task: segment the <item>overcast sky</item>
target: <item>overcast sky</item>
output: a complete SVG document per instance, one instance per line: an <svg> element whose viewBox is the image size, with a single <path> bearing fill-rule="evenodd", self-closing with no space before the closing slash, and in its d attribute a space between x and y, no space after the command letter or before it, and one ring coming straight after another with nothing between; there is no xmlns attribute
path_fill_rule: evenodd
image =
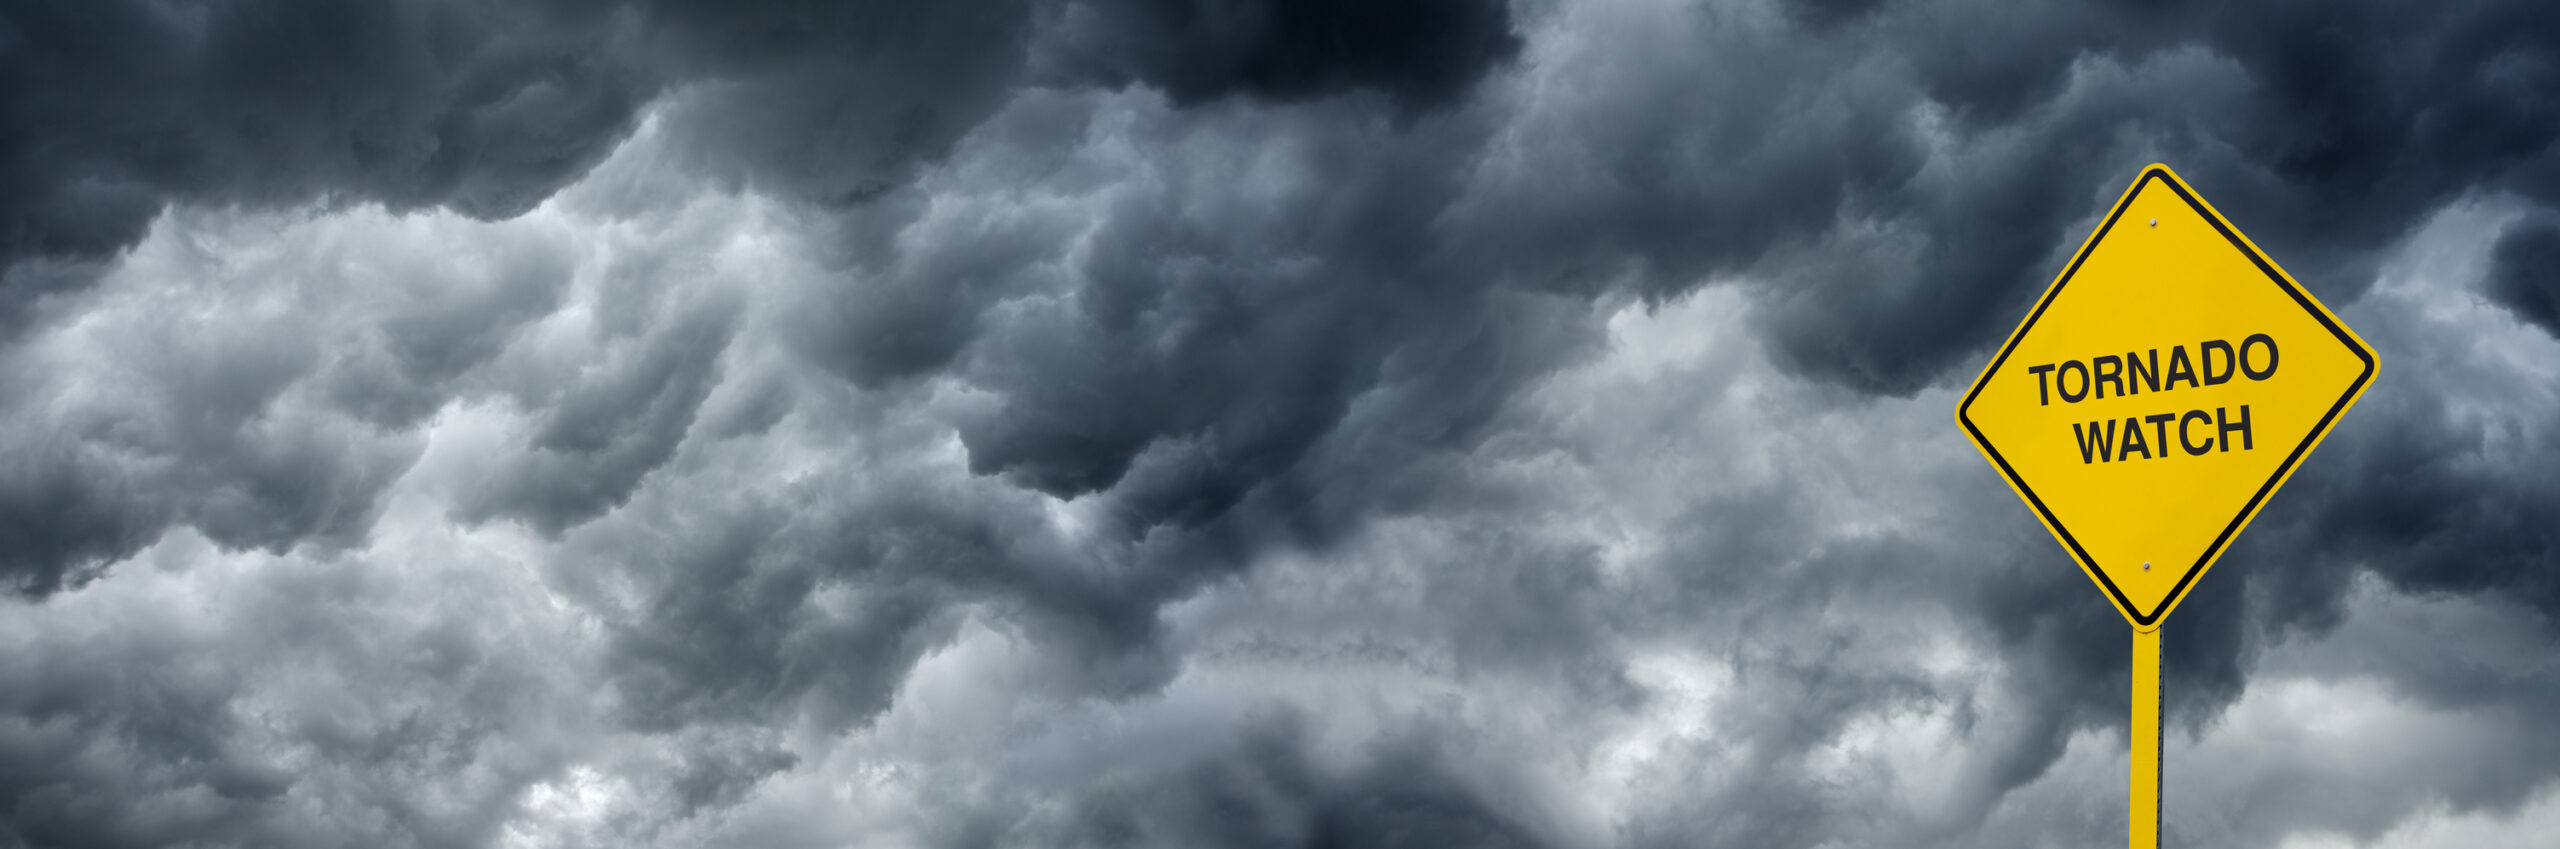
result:
<svg viewBox="0 0 2560 849"><path fill-rule="evenodd" d="M2379 351L2381 377L2167 625L2166 843L2175 846L2544 847L2560 828L2560 23L2545 2L2418 2L1019 0L1004 2L9 0L0 7L0 846L656 846L2019 847L2121 845L2129 630L1951 421L1958 395L2142 166L2166 161Z"/></svg>

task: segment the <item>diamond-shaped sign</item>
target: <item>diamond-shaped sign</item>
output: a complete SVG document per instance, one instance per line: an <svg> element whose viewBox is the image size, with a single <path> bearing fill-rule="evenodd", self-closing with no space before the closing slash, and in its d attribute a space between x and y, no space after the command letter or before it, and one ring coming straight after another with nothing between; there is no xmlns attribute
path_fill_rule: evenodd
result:
<svg viewBox="0 0 2560 849"><path fill-rule="evenodd" d="M1956 417L1969 436L2136 629L2154 630L2368 385L2376 371L2375 355L2359 338L2165 166L2147 167L2011 336L1960 404Z"/></svg>

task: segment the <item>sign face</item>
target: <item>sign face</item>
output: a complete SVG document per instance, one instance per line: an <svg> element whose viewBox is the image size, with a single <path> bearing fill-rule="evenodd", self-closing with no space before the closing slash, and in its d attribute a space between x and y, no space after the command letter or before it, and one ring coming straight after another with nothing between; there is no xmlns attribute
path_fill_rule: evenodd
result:
<svg viewBox="0 0 2560 849"><path fill-rule="evenodd" d="M2362 341L2164 165L2147 167L1983 371L1955 415L1969 436L2136 629L2155 629L2375 376L2376 358Z"/></svg>

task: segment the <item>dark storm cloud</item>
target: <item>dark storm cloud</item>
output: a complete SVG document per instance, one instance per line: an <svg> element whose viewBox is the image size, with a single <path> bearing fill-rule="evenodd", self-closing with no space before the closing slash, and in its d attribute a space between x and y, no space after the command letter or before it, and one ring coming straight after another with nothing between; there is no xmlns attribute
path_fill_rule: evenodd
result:
<svg viewBox="0 0 2560 849"><path fill-rule="evenodd" d="M450 240L470 234L430 223L351 246L328 222L308 222L285 238L297 250L255 258L232 252L257 240L276 239L280 218L228 226L192 217L178 226L190 235L131 256L80 302L86 321L27 335L6 359L8 462L0 476L0 497L18 508L0 515L7 583L16 592L47 595L147 546L169 527L190 526L224 546L282 552L307 544L326 549L360 545L372 529L384 489L406 472L421 446L415 429L455 393L457 381L498 354L523 326L554 308L572 263L560 245L537 238L493 238L466 262L449 259ZM373 284L357 296L349 280ZM215 254L235 256L232 262L206 263Z"/></svg>
<svg viewBox="0 0 2560 849"><path fill-rule="evenodd" d="M917 160L936 156L990 111L1018 75L1036 19L1071 18L1110 55L1145 56L1137 75L1192 103L1237 93L1298 98L1373 87L1416 102L1448 100L1518 44L1500 4L1451 0L1380 4L1062 4L834 3L380 3L286 0L183 6L39 1L12 5L0 22L0 87L10 105L1 121L0 269L37 259L92 260L133 243L166 202L293 204L315 199L378 201L399 208L443 205L483 219L516 216L590 168L630 132L641 107L670 85L693 85L680 110L716 169L751 175L767 189L837 201L862 199L907 181ZM11 310L66 282L59 275L12 274Z"/></svg>
<svg viewBox="0 0 2560 849"><path fill-rule="evenodd" d="M2139 104L2057 96L2056 102L2091 118L2044 134L2034 147L2066 150L2098 136L2148 136L2146 147L2195 176L2219 206L2299 277L2334 298L2354 296L2371 276L2377 253L2451 199L2470 193L2524 189L2531 171L2548 168L2560 122L2551 106L2560 89L2560 22L2536 4L2476 3L2437 11L2399 3L2351 4L2270 4L2202 9L2197 17L2140 9L2103 11L2038 34L2080 47L2067 53L2040 46L2034 38L1991 43L1967 39L1913 52L1925 90L1953 107L1960 122L1978 115L1997 121L2021 92L2060 88L2092 53L2136 62L2198 47L2237 66L2244 93L2225 102L2163 90ZM2034 218L1976 208L1938 216L1995 231L2057 218L2049 210L2018 209ZM1980 278L2016 287L2041 283L2051 270L2047 261L2017 272L1992 264ZM2124 164L2108 162L2102 173L2129 172ZM2079 186L2106 182L2085 170ZM1943 284L1962 291L1963 277L1948 277Z"/></svg>
<svg viewBox="0 0 2560 849"><path fill-rule="evenodd" d="M1630 645L1695 645L1731 670L1709 734L1665 742L1654 776L1698 793L1642 792L1612 838L1650 846L1855 843L1868 790L1822 762L1869 722L1941 710L1960 741L1922 840L1955 843L2123 712L2123 631L2038 529L1948 432L1859 417L1944 388L2005 329L2139 164L2167 159L2334 306L2368 301L2376 263L2449 203L2550 204L2554 24L2526 3L2431 9L2364 3L2198 9L1959 3L1650 7L1133 1L1079 3L19 6L0 32L9 339L0 422L0 570L22 609L56 613L125 586L100 570L175 538L206 564L263 550L319 587L292 601L222 606L233 642L191 666L148 635L85 650L65 631L19 633L0 743L24 769L0 774L1 833L35 844L206 841L483 843L572 784L568 754L491 755L576 715L617 740L586 763L633 800L627 837L684 842L847 737L879 732L923 667L978 627L1018 639L1039 669L1025 695L1108 712L1231 660L1201 653L1180 606L1217 592L1274 593L1271 562L1303 559L1309 619L1222 601L1274 653L1381 653L1461 690L1512 677L1559 701L1532 736L1588 743L1601 714L1643 711ZM2418 352L2441 379L2383 385L2269 512L2169 640L2174 719L2199 728L2242 696L2267 645L2335 627L2359 569L2402 589L2508 599L2554 617L2550 414L2497 355L2439 349L2478 327L2379 322L2370 333L2391 363ZM1017 811L927 812L966 843L1541 845L1546 834L1448 754L1465 723L1359 741L1352 765L1316 757L1328 714L1243 725L1233 745L1056 788ZM1801 386L1744 368L1625 390L1660 406L1582 409L1574 388L1624 317L1697 299ZM542 584L454 596L329 583L400 576L364 546L388 513L526 557L490 568ZM317 202L310 219L371 221L348 245L270 220L312 264L258 263L259 237L175 220L120 267L85 264L133 246L165 206L217 217ZM2552 328L2540 212L2502 242L2484 291L2532 328ZM254 659L283 645L345 692L401 692L408 715L374 715L277 682ZM503 596L577 624L514 646L462 624ZM1872 624L1919 611L1997 673L1923 669L1928 641ZM2505 709L2541 701L2540 687L2421 679L2411 689ZM2548 776L2520 760L2460 800L2510 804ZM297 757L354 787L336 796L274 764ZM1548 485L1604 462L1624 463L1570 498ZM551 640L593 653L545 684ZM1012 777L994 761L958 763L966 789ZM365 620L406 614L396 641L365 643ZM181 817L117 815L211 794ZM317 805L330 829L270 820ZM185 581L175 561L119 579ZM518 217L580 178L559 212ZM508 244L495 226L561 231Z"/></svg>
<svg viewBox="0 0 2560 849"><path fill-rule="evenodd" d="M964 165L921 186L938 200L931 212L910 206L861 244L895 245L894 262L854 264L851 288L794 319L816 357L861 385L879 386L940 368L995 401L969 409L957 424L972 469L1061 497L1105 493L1122 534L1136 536L1159 524L1201 525L1258 492L1316 530L1333 520L1306 505L1322 477L1304 464L1364 398L1385 439L1359 451L1429 451L1464 445L1517 381L1543 372L1589 338L1582 307L1487 289L1448 256L1466 249L1430 224L1464 179L1466 160L1445 154L1483 137L1474 119L1443 115L1401 124L1354 104L1322 104L1279 113L1242 110L1167 111L1143 98L1027 95L963 147ZM1344 513L1359 512L1357 488L1347 488ZM865 211L853 226L882 226Z"/></svg>
<svg viewBox="0 0 2560 849"><path fill-rule="evenodd" d="M1548 845L1478 790L1470 788L1429 739L1380 743L1352 770L1336 772L1309 761L1302 717L1282 714L1254 720L1226 746L1169 769L1126 775L1102 775L1078 789L1061 811L988 833L955 835L963 842L1013 846L1169 847L1210 846L1322 846L1349 849L1414 849L1449 846L1522 848Z"/></svg>
<svg viewBox="0 0 2560 849"><path fill-rule="evenodd" d="M355 3L316 0L180 6L122 2L13 3L0 21L0 90L5 90L5 161L0 161L0 261L10 280L6 309L14 316L64 279L21 270L22 262L96 259L133 243L166 202L289 204L320 198L380 201L399 208L443 204L483 218L518 215L599 160L627 130L654 87L613 49L609 28L585 26L527 4Z"/></svg>
<svg viewBox="0 0 2560 849"><path fill-rule="evenodd" d="M1968 29L1987 8L1895 7L1804 33L1733 10L1686 19L1602 21L1602 35L1636 38L1649 62L1595 63L1577 81L1597 96L1478 137L1461 120L1427 121L1400 134L1444 133L1431 146L1471 160L1466 191L1393 190L1411 210L1359 229L1384 237L1317 247L1327 279L1358 279L1373 256L1397 263L1381 278L1441 299L1440 275L1583 292L1616 284L1668 298L1722 272L1756 277L1763 330L1778 361L1798 372L1871 392L1906 393L1949 375L1957 361L1992 342L2136 165L2156 158L2178 162L2277 256L2334 300L2351 301L2369 281L2380 252L2456 197L2513 190L2553 137L2543 118L2545 23L2519 6L2485 5L2438 17L2380 5L2351 7L2313 27L2301 9L2183 17L2148 11L2037 7L1995 15L2015 36L1985 47ZM1216 307L1166 297L1251 264L1212 260L1183 267L1187 229L1150 233L1138 254L1186 275L1158 279L1101 264L1085 271L1076 300L1093 335L1081 341L1036 323L999 328L959 368L1002 400L999 422L962 425L973 467L1061 495L1108 489L1147 526L1157 517L1217 516L1246 492L1279 498L1291 481L1266 471L1300 453L1283 440L1254 451L1248 412L1299 434L1336 426L1326 386L1256 379L1191 353L1167 359L1229 379L1212 385L1143 369L1164 328L1215 327ZM1285 369L1291 380L1363 372L1363 338L1404 339L1393 310L1351 299L1364 322L1330 322L1321 342L1301 336L1242 362L1286 362L1300 350L1324 358ZM2240 608L2202 611L2179 649L2180 667L2225 701L2240 689ZM2033 642L2080 685L2060 687L2102 717L2117 646ZM1191 483L1149 500L1150 474L1119 485L1126 468L1147 454L1182 456ZM1363 187L1430 174L1426 161L1381 166L1379 180L1321 176L1311 184L1349 186L1346 219L1358 220ZM2026 597L1983 611L1996 628L2037 630L2053 600ZM1296 229L1227 227L1205 232L1261 231L1267 239L1219 246L1230 257L1290 243ZM1087 255L1108 261L1130 217L1108 218ZM1426 242L1442 252L1421 263L1362 247ZM2483 526L2474 539L2536 551L2529 534ZM1286 332L1293 309L1260 304L1257 324ZM1192 189L1186 216L1216 218L1216 196ZM1496 376L1460 379L1499 398L1517 384ZM1142 295L1150 312L1114 312L1124 289ZM1212 422L1181 413L1195 396L1225 417ZM1394 221L1433 221L1431 229L1402 236ZM1294 400L1276 409L1250 400L1265 393ZM1113 325L1118 315L1145 315L1151 325ZM1392 141L1367 156L1397 157ZM1217 291L1254 291L1240 280Z"/></svg>
<svg viewBox="0 0 2560 849"><path fill-rule="evenodd" d="M442 205L482 219L516 216L588 170L631 131L643 103L673 87L668 131L684 161L784 196L833 203L874 198L905 183L991 113L1019 78L1036 11L1023 4L691 4L374 4L319 2L238 3L190 9L123 3L13 5L0 77L10 92L0 268L12 317L93 278L79 264L131 245L166 203L278 205L375 200L397 210ZM1079 34L1165 50L1189 103L1232 94L1297 98L1371 87L1415 102L1447 100L1509 49L1509 18L1495 5L1422 3L1312 16L1303 7L1048 9L1096 22ZM651 393L645 427L622 435L610 388L582 390L541 439L544 461L519 468L462 506L466 515L520 514L556 530L620 501L644 472L666 458L712 377L705 352L662 356L631 366L626 389ZM10 511L12 587L45 593L72 570L131 552L176 516L148 499L42 458L60 449L34 449L3 497L27 509ZM1002 256L908 270L914 300L871 303L834 344L860 347L846 369L856 377L920 373L948 361L985 305L949 277L970 267L1009 274ZM338 371L332 399L380 425L405 426L440 405L468 359L490 357L494 325L419 315L385 327L394 373ZM1112 479L1149 434L1197 428L1205 412L1163 423L1144 410L1081 443L1044 443L1050 436L985 430L987 470L1016 468L1046 489L1088 489ZM288 546L301 535L361 533L361 511L338 525L206 517L223 541ZM352 500L323 463L310 478L235 468L257 499ZM1437 43L1440 24L1461 25L1474 41L1459 52L1413 62L1407 45ZM1203 71L1186 64L1242 44L1258 52L1246 67ZM1266 438L1291 451L1338 401ZM546 288L507 286L491 297L539 311ZM689 391L655 388L671 376L693 376ZM1312 376L1339 383L1353 363ZM222 391L222 404L258 396Z"/></svg>
<svg viewBox="0 0 2560 849"><path fill-rule="evenodd" d="M2478 281L2491 297L2465 304L2473 315L2513 322L2465 333L2453 330L2443 310L2422 310L2393 293L2369 310L2365 336L2405 378L2378 383L2314 464L2299 474L2301 506L2285 522L2242 544L2279 574L2279 608L2315 628L2333 625L2345 570L2312 568L2308 563L2352 564L2407 592L2479 594L2524 606L2550 621L2560 622L2560 583L2552 571L2560 541L2544 518L2560 510L2560 487L2547 470L2560 460L2560 429L2555 429L2546 359L2555 341L2534 310L2528 264L2547 227L2544 212L2528 210L2509 223L2456 214L2435 227L2462 250L2458 281Z"/></svg>
<svg viewBox="0 0 2560 849"><path fill-rule="evenodd" d="M506 463L457 503L457 516L476 523L501 514L519 518L552 535L625 502L645 474L666 463L696 419L719 374L721 354L729 340L732 309L719 304L683 304L681 313L651 338L636 341L619 359L550 401L524 455Z"/></svg>
<svg viewBox="0 0 2560 849"><path fill-rule="evenodd" d="M962 492L938 507L917 502L918 487L879 490L835 508L775 510L750 506L767 495L742 492L739 510L696 514L697 492L642 489L652 474L675 459L714 385L726 379L720 365L732 328L718 307L677 299L665 312L601 304L599 322L637 341L608 344L594 368L539 366L543 346L523 344L523 326L547 318L574 266L537 256L532 271L465 265L480 281L385 304L328 289L340 279L406 285L399 263L438 264L395 253L382 259L392 274L378 278L364 262L323 253L320 274L281 274L309 298L291 299L299 310L338 316L317 336L265 323L208 326L209 340L184 336L167 362L144 361L142 371L172 374L168 388L128 396L146 407L165 402L176 421L201 423L204 437L172 445L144 444L140 454L197 476L131 476L97 468L134 449L74 438L68 452L91 467L54 472L15 490L46 509L12 513L23 522L29 558L12 588L42 596L104 564L124 559L179 525L193 525L222 546L257 545L281 552L314 538L355 542L368 532L386 477L366 477L353 487L325 486L323 476L408 468L418 445L399 434L458 399L511 401L524 407L530 426L521 456L461 485L452 506L463 521L514 519L559 534L613 512L622 519L592 526L618 562L583 561L599 575L636 566L648 606L616 632L603 666L619 709L611 715L638 731L691 741L695 728L762 723L799 709L830 724L857 724L878 713L918 656L947 637L956 603L991 601L1087 661L1079 688L1158 683L1166 675L1152 642L1151 608L1239 562L1231 551L1205 571L1171 551L1129 583L1072 578L1072 570L1110 567L1044 548L1021 511L996 508ZM271 796L222 797L199 817L136 825L131 834L112 835L75 829L76 815L25 808L55 798L77 800L97 814L222 782L191 772L153 774L138 761L99 763L93 776L40 771L11 793L13 836L47 843L156 842L180 834L216 841L281 842L289 828L262 819L279 808ZM784 195L839 201L825 185L840 174L858 182L905 177L861 156L825 171L794 171L787 157L756 155L728 174L718 160L745 144L700 127L754 122L736 115L687 118L691 104L720 103L729 77L753 77L754 69L717 68L671 111L670 143L690 157L708 157L714 176L743 176L761 186L789 185ZM306 461L303 475L276 474L267 482L224 464L224 440L279 438L284 451L326 451L338 442L301 433L269 433L260 423L306 411L324 417L342 415L375 430L358 440L389 440L391 465ZM435 758L456 731L425 727L358 727L312 756L361 774L409 770L413 756ZM692 752L671 791L685 810L723 803L794 760L757 748L742 758ZM430 815L394 815L384 826L428 842L480 843L501 818L481 805L524 789L511 771L492 797L459 801ZM1278 460L1251 460L1247 472L1264 473L1302 453L1344 402L1338 401L1266 435L1235 435L1246 452L1278 452ZM1243 489L1232 469L1205 463L1205 476L1168 470L1171 507L1142 506L1130 526L1140 529L1171 508L1206 517L1190 488ZM1100 267L1144 264L1139 245L1159 228L1178 229L1176 193L1133 201L1139 236ZM1401 381L1452 367L1441 348L1498 349L1499 324L1470 328L1424 347L1422 362L1391 369ZM220 507L242 496L329 511L325 527L292 518L233 528ZM1186 402L1195 413L1164 423L1132 418L1138 437L1111 463L1124 464L1156 434L1198 435L1215 412L1210 399ZM242 304L266 282L180 268L175 281L221 304L225 285ZM1319 368L1312 379L1343 383L1342 399L1377 379L1354 369L1375 368L1376 351L1363 348L1341 365ZM1346 154L1357 140L1387 137L1383 124L1357 121L1347 134L1328 137L1319 122L1289 128ZM1208 137L1195 161L1180 164L1181 184L1206 186L1216 175L1223 134ZM1113 323L1145 320L1145 285L1168 279L1133 275ZM91 698L81 712L119 721L136 713L124 695ZM1288 328L1284 338L1315 331L1346 308L1315 297L1306 324ZM1169 370L1211 335L1191 330L1196 339L1165 355L1149 354L1147 369ZM258 736L254 730L207 722L189 727L217 742ZM1058 325L1079 345L1118 346L1109 335L1080 330L1071 315ZM125 742L145 753L169 749L119 732L92 729L88 736ZM1451 414L1481 418L1501 393L1487 391ZM1318 286L1302 267L1285 269L1273 286ZM416 785L385 778L366 785L385 794L419 791ZM243 195L231 199L283 203L296 187ZM378 801L339 798L324 805L353 815ZM259 380L192 380L205 371L245 371ZM1247 321L1241 303L1214 312L1230 329ZM1061 456L1038 447L994 470ZM634 500L680 504L672 514L621 506ZM1199 250L1204 262L1220 263L1231 246L1210 242ZM241 685L208 690L213 705L237 700ZM357 198L383 194L358 183L327 190ZM1331 829L1354 827L1377 818L1353 810ZM1343 233L1329 233L1304 254L1321 257ZM1265 391L1264 409L1287 409L1287 396ZM1323 198L1281 185L1302 207ZM870 479L869 471L846 468L828 479ZM1397 321L1416 327L1422 312L1409 304ZM41 437L63 432L40 421L24 432ZM58 344L68 356L90 339L69 337ZM1305 163L1292 160L1275 176L1294 179ZM61 493L35 486L49 479L75 490ZM1012 388L1001 371L988 370L988 382ZM907 66L891 76L903 79L929 73ZM674 536L639 534L641 521ZM1218 380L1215 368L1194 367L1204 381ZM397 207L434 198L388 197ZM120 364L133 358L117 353L93 361ZM484 715L474 707L451 710L458 718ZM1393 199L1381 191L1371 203L1391 208ZM144 320L132 329L145 334L161 329ZM540 381L569 376L572 384L545 386ZM798 114L786 99L773 114ZM189 200L221 201L209 190ZM423 734L419 749L399 740ZM46 455L13 451L22 461ZM834 143L815 137L810 150ZM1446 167L1428 171L1445 182ZM1385 212L1389 222L1412 213Z"/></svg>
<svg viewBox="0 0 2560 849"><path fill-rule="evenodd" d="M2495 255L2495 263L2487 280L2486 294L2524 320L2530 321L2560 339L2560 222L2536 220L2518 226L2499 243Z"/></svg>
<svg viewBox="0 0 2560 849"><path fill-rule="evenodd" d="M828 203L858 203L910 181L921 160L938 156L996 106L1017 77L1028 33L1029 4L1023 2L842 4L818 2L742 4L677 1L645 5L651 45L665 55L673 73L696 82L675 100L671 121L710 172L746 179L763 190Z"/></svg>
<svg viewBox="0 0 2560 849"><path fill-rule="evenodd" d="M1594 62L1573 77L1593 95L1570 106L1571 125L1522 136L1540 177L1494 214L1520 255L1499 266L1512 274L1584 287L1632 266L1648 291L1680 291L1704 276L1746 271L1770 281L1768 338L1784 363L1810 377L1901 395L1938 380L2003 326L2125 180L2146 161L2173 161L2261 243L2318 290L2352 298L2369 276L2377 253L2442 204L2470 192L2533 189L2555 135L2555 23L2534 4L2471 4L2442 14L2401 4L2218 7L2189 14L2074 4L1886 4L1853 21L1800 28L1735 8L1617 26L1595 14L1618 44L1643 44L1647 62Z"/></svg>
<svg viewBox="0 0 2560 849"><path fill-rule="evenodd" d="M1154 190L1120 194L1099 226L1083 236L1074 299L1053 309L1024 309L1002 318L962 372L1003 399L1003 407L961 427L975 472L1010 474L1034 488L1065 496L1115 487L1149 448L1190 456L1165 458L1185 468L1148 469L1131 494L1138 528L1168 517L1212 518L1257 481L1281 474L1344 416L1353 399L1380 384L1390 354L1454 344L1486 329L1464 321L1485 295L1459 281L1434 280L1420 265L1439 244L1426 228L1431 211L1446 203L1458 174L1440 151L1446 136L1427 130L1399 134L1376 120L1319 121L1241 116L1201 138L1170 125L1140 129L1198 155L1167 157L1142 173ZM1241 163L1220 152L1247 135L1262 137L1264 146ZM1242 192L1217 190L1242 165L1263 182ZM1440 416L1468 416L1462 408L1436 412Z"/></svg>
<svg viewBox="0 0 2560 849"><path fill-rule="evenodd" d="M1054 48L1061 68L1106 79L1134 79L1161 90L1177 104L1190 105L1239 93L1266 100L1293 101L1361 88L1381 90L1408 108L1439 106L1465 94L1490 67L1515 55L1520 47L1506 3L1496 0L1405 0L1398 2L1231 0L1132 0L1070 6L1060 20L1061 44Z"/></svg>

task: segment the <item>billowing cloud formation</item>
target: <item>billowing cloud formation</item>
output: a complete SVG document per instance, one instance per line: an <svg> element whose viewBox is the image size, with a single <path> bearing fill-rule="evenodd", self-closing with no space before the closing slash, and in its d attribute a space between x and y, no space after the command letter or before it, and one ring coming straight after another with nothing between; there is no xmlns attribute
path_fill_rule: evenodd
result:
<svg viewBox="0 0 2560 849"><path fill-rule="evenodd" d="M2560 812L2551 704L2560 355L2550 273L2559 19L2530 3L2257 5L2242 9L1967 3L1668 4L1155 2L22 5L0 14L0 295L0 836L25 845L2043 845L2103 842L2120 824L2123 628L1945 420L1956 389L2141 164L2169 160L2382 351L2385 375L2181 613L2170 633L2171 841L2195 846L2333 839L2524 845Z"/></svg>
<svg viewBox="0 0 2560 849"><path fill-rule="evenodd" d="M1139 0L1066 9L1053 62L1102 79L1145 82L1182 106L1239 94L1269 100L1297 100L1362 88L1380 91L1410 107L1438 106L1466 93L1489 66L1513 55L1520 46L1504 4L1487 0L1421 0L1379 4L1329 0L1299 3Z"/></svg>

